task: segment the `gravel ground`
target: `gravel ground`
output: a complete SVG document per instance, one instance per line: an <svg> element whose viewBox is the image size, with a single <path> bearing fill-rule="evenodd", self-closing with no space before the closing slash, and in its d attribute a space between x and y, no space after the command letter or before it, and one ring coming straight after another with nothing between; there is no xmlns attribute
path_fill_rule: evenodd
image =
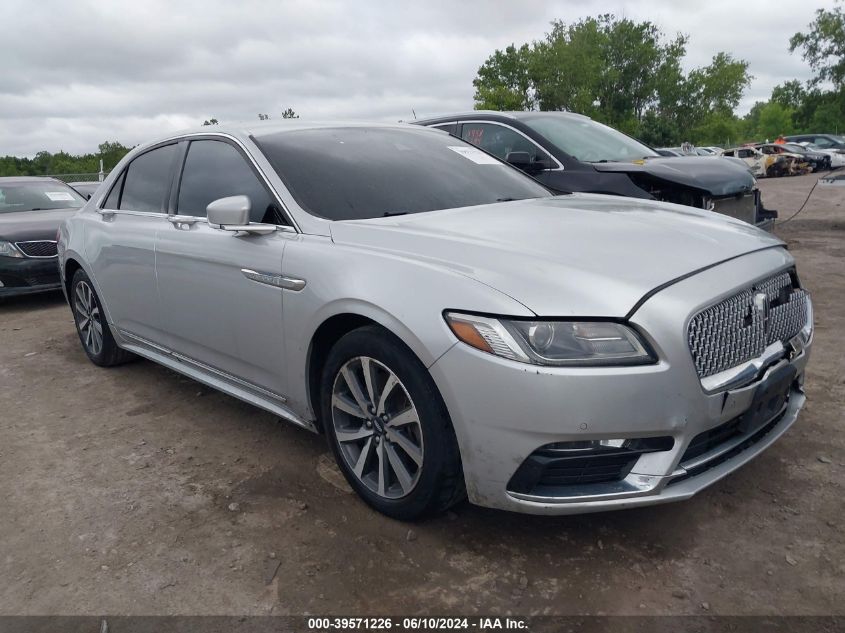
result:
<svg viewBox="0 0 845 633"><path fill-rule="evenodd" d="M814 356L807 375L808 404L797 424L774 446L744 468L687 502L651 508L578 517L538 518L463 506L435 520L408 526L373 513L352 494L329 459L324 439L280 422L272 416L146 361L105 371L90 364L81 351L67 306L55 295L8 301L0 310L0 481L0 614L412 614L416 613L619 614L845 614L845 557L843 499L845 464L845 348L839 335L845 328L845 188L818 186L803 213L776 230L786 240L815 299L817 326ZM787 217L799 207L816 179L815 175L760 182L766 204Z"/></svg>

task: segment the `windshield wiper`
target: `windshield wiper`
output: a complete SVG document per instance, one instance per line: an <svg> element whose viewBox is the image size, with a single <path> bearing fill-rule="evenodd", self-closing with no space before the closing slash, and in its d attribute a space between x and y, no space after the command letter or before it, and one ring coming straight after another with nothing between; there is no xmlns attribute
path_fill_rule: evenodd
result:
<svg viewBox="0 0 845 633"><path fill-rule="evenodd" d="M382 217L391 217L398 216L407 215L407 212L384 212Z"/></svg>
<svg viewBox="0 0 845 633"><path fill-rule="evenodd" d="M518 200L516 198L510 197L504 197L502 198L498 198L497 197L496 202L506 202Z"/></svg>

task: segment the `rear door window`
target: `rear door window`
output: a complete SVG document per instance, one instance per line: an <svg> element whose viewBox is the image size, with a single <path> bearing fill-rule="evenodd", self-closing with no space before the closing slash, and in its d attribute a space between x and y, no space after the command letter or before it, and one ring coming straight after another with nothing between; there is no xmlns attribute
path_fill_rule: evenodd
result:
<svg viewBox="0 0 845 633"><path fill-rule="evenodd" d="M514 130L494 123L463 123L461 137L465 140L506 161L508 153L515 152L528 152L531 161L544 160L548 158L546 153L539 149L537 145L527 138Z"/></svg>
<svg viewBox="0 0 845 633"><path fill-rule="evenodd" d="M125 210L163 213L165 209L166 199L172 181L173 165L176 154L176 144L171 144L154 149L139 156L132 161L127 168L119 208Z"/></svg>
<svg viewBox="0 0 845 633"><path fill-rule="evenodd" d="M235 147L223 141L211 140L201 140L191 142L187 155L180 183L177 208L179 214L205 217L208 204L220 198L246 194L250 198L251 206L250 218L251 222L262 222L274 224L285 224L284 216L278 210L276 202L242 155Z"/></svg>

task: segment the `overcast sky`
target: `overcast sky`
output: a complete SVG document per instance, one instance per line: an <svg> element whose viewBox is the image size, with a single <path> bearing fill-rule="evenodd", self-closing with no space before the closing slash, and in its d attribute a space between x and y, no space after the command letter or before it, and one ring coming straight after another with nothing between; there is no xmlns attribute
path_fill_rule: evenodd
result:
<svg viewBox="0 0 845 633"><path fill-rule="evenodd" d="M480 64L496 49L541 38L554 18L570 21L607 12L657 23L669 37L678 32L689 34L686 67L706 65L715 52L725 50L749 62L754 79L740 110L768 97L773 86L791 78L807 79L810 72L798 54L788 53L788 37L807 26L817 8L834 6L834 0L701 0L693 3L669 0L539 1L441 1L312 0L255 2L243 0L162 1L2 0L3 29L0 38L0 155L31 155L40 150L90 152L103 140L117 140L129 145L215 117L221 121L251 120L266 112L276 119L287 106L307 118L395 120L419 117L473 108L472 81Z"/></svg>

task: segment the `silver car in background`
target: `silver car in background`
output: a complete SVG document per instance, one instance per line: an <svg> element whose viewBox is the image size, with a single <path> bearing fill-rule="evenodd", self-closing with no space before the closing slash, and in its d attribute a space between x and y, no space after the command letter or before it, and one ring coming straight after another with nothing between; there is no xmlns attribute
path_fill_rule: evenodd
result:
<svg viewBox="0 0 845 633"><path fill-rule="evenodd" d="M346 479L368 504L393 517L408 519L443 510L466 496L479 505L538 514L563 514L622 508L686 499L759 454L793 425L805 399L802 386L812 338L812 306L783 242L751 225L700 210L653 201L592 194L551 195L541 184L478 148L435 129L399 125L295 123L181 133L136 148L118 165L81 211L63 225L58 242L62 279L85 353L96 365L111 366L140 355L271 412L307 429L324 433Z"/></svg>

